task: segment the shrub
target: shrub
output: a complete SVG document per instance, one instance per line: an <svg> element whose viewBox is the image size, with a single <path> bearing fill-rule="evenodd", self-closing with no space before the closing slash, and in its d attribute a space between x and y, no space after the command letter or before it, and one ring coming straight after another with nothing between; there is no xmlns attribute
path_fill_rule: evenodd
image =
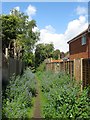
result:
<svg viewBox="0 0 90 120"><path fill-rule="evenodd" d="M43 61L37 69L37 71L38 71L42 72L45 71L46 67L45 61L44 63Z"/></svg>
<svg viewBox="0 0 90 120"><path fill-rule="evenodd" d="M5 93L6 91L6 100L4 97L3 104L3 118L23 118L27 117L28 110L31 108L32 104L32 97L35 96L36 92L36 85L35 87L36 82L34 74L33 74L29 68L27 68L22 76L17 76L15 79L15 76L12 77L10 81L10 83L7 87Z"/></svg>
<svg viewBox="0 0 90 120"><path fill-rule="evenodd" d="M81 93L80 88L80 84L75 81L76 80L71 80L69 75L67 75L64 73L59 73L53 74L53 72L47 71L40 74L40 72L37 74L39 78L41 81L41 87L42 93L44 96L46 100L46 103L44 103L42 108L43 110L43 117L48 119L49 118L65 118L69 119L74 118L72 119L85 118L90 118L90 103L89 99L87 95L88 91L88 90L86 87Z"/></svg>

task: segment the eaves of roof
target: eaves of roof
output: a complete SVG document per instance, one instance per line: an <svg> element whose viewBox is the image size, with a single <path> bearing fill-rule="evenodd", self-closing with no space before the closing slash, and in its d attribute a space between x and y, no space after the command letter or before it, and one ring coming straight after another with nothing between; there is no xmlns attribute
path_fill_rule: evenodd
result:
<svg viewBox="0 0 90 120"><path fill-rule="evenodd" d="M88 29L87 29L72 39L67 42L69 44L74 41L80 38L80 36L81 38L83 34L84 35L88 33Z"/></svg>

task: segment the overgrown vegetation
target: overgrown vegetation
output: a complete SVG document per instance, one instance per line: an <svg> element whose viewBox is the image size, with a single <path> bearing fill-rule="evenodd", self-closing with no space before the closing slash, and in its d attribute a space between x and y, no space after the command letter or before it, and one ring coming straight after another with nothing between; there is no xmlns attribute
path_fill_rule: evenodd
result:
<svg viewBox="0 0 90 120"><path fill-rule="evenodd" d="M40 79L42 95L43 99L42 104L42 111L43 117L48 119L55 118L55 119L58 118L76 119L81 118L90 118L90 102L87 94L88 92L88 87L87 89L85 88L81 93L80 89L80 85L78 82L77 84L75 80L70 80L70 77L64 73L60 73L52 74L54 73L50 71L44 72L39 72L41 71L37 72L38 79Z"/></svg>
<svg viewBox="0 0 90 120"><path fill-rule="evenodd" d="M23 118L28 117L28 111L30 115L30 110L33 105L32 101L34 96L36 95L36 82L34 74L33 74L29 68L27 69L26 69L24 73L21 77L19 76L18 75L15 79L15 76L12 77L10 81L10 83L7 87L5 93L6 97L3 98L3 111L2 109L3 115L2 113L4 119L5 118Z"/></svg>
<svg viewBox="0 0 90 120"><path fill-rule="evenodd" d="M54 73L50 71L45 72L45 65L44 60L52 57L54 59L59 59L65 57L65 56L64 52L60 52L60 50L54 50L54 47L52 43L50 44L36 44L39 40L40 32L38 31L35 32L34 29L37 25L36 26L36 21L34 20L29 21L28 16L15 9L13 9L10 15L2 15L0 18L2 21L2 33L0 37L2 37L2 46L3 44L2 50L5 55L5 51L7 47L8 48L10 57L15 57L16 55L16 59L20 60L21 59L25 62L25 66L30 66L33 72L37 71L36 75L37 75L38 79L40 79L41 91L42 113L42 117L47 119L58 118L65 118L69 119L74 118L72 119L85 118L90 118L90 101L88 95L89 88L85 88L81 93L80 88L80 84L76 83L76 81L72 80L70 80L70 76L62 72L63 73ZM29 117L28 112L30 115L30 111L33 105L33 99L36 94L36 82L34 74L33 74L29 68L28 69L27 68L22 76L13 76L10 81L10 82L5 91L5 96L3 96L3 105L2 112L3 118L11 118L9 119L17 118L21 118L21 119ZM35 53L33 53L33 52L36 45ZM66 56L68 53L67 51Z"/></svg>
<svg viewBox="0 0 90 120"><path fill-rule="evenodd" d="M35 70L38 72L42 72L46 70L46 66L45 62L42 62L42 64L40 64L38 68Z"/></svg>

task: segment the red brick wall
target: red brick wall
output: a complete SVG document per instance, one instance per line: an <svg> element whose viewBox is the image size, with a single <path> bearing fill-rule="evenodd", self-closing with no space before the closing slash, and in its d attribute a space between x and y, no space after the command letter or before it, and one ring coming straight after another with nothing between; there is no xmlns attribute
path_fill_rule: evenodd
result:
<svg viewBox="0 0 90 120"><path fill-rule="evenodd" d="M88 52L81 52L83 53L79 53L71 55L70 56L70 60L71 60L79 58L88 58Z"/></svg>
<svg viewBox="0 0 90 120"><path fill-rule="evenodd" d="M78 39L74 41L69 44L70 57L71 61L72 59L83 58L88 58L88 43L89 45L88 41L88 37L87 36L86 44L84 45L82 45L82 41L81 38ZM89 39L89 41L90 41L90 40Z"/></svg>
<svg viewBox="0 0 90 120"><path fill-rule="evenodd" d="M88 49L89 53L88 54L89 59L90 57L90 35L88 38L88 46L89 44Z"/></svg>

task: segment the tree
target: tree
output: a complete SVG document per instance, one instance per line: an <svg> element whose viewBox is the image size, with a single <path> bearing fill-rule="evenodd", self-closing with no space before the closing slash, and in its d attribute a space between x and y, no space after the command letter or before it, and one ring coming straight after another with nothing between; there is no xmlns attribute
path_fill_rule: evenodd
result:
<svg viewBox="0 0 90 120"><path fill-rule="evenodd" d="M60 59L60 50L58 49L54 51L53 54L53 58L57 60L58 59Z"/></svg>
<svg viewBox="0 0 90 120"><path fill-rule="evenodd" d="M54 46L51 42L51 44L45 44L46 57L47 58L53 57L52 56L54 50Z"/></svg>
<svg viewBox="0 0 90 120"><path fill-rule="evenodd" d="M33 59L34 61L34 57L33 50L37 41L39 40L40 32L38 31L34 32L33 33L32 28L36 27L36 21L34 20L30 21L28 23L26 34L22 37L21 42L22 45L24 50L23 57L23 59L27 64L32 65L32 62L34 65Z"/></svg>
<svg viewBox="0 0 90 120"><path fill-rule="evenodd" d="M17 29L18 25L17 27L18 23L18 18L16 16L12 15L2 15L1 19L2 21L2 42L3 48L7 47L8 49L9 44L11 41L12 40L17 38L17 36L18 32Z"/></svg>
<svg viewBox="0 0 90 120"><path fill-rule="evenodd" d="M2 15L1 20L2 18L2 34L3 44L3 48L9 47L9 43L10 45L11 41L15 41L14 42L16 45L16 47L22 46L21 52L23 52L22 60L26 62L26 64L32 64L33 59L34 55L33 54L33 50L37 41L39 40L40 33L39 31L33 32L32 28L33 29L35 26L36 28L36 21L34 20L29 21L28 19L28 15L27 17L24 13L20 13L22 12L15 10L17 9L14 9L12 10L10 15ZM18 50L17 51L18 53Z"/></svg>
<svg viewBox="0 0 90 120"><path fill-rule="evenodd" d="M52 56L52 54L54 50L54 47L52 43L50 44L39 44L36 46L35 53L35 64L36 68L39 67L40 64L47 58L53 57Z"/></svg>

